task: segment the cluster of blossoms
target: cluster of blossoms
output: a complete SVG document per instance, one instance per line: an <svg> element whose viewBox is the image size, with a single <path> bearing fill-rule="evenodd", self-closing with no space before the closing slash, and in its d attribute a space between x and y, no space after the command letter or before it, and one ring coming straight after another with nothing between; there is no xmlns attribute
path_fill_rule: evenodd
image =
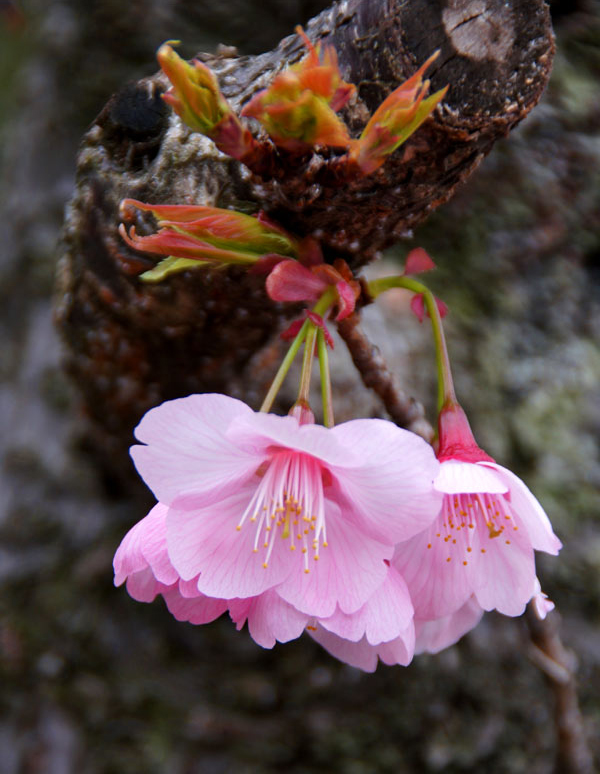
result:
<svg viewBox="0 0 600 774"><path fill-rule="evenodd" d="M443 410L440 417L440 449L437 457L424 439L385 420L359 419L328 428L312 423L308 412L284 417L252 411L246 404L223 395L203 394L167 402L148 412L135 431L142 444L131 447L135 465L159 502L125 537L114 559L116 584L125 582L132 597L149 603L160 593L175 618L198 624L212 621L227 610L239 629L247 622L252 637L264 648L296 638L305 630L337 658L372 672L379 658L386 664L408 664L415 652L435 652L455 642L478 622L484 610L496 610L515 617L534 596L539 610L548 610L535 575L534 549L556 554L561 546L537 500L517 477L496 463L476 446L461 408L454 406Z"/></svg>
<svg viewBox="0 0 600 774"><path fill-rule="evenodd" d="M190 395L153 408L141 420L131 452L136 468L156 497L157 505L125 536L114 558L115 579L137 600L149 602L160 594L176 619L201 625L227 612L239 630L246 622L252 638L266 649L306 632L337 658L370 672L378 663L408 665L416 652L436 652L454 643L491 609L512 616L520 615L530 601L541 618L553 607L536 578L534 550L557 554L561 546L541 506L522 481L479 448L454 392L441 321L447 309L413 276L434 267L423 249L411 251L403 275L368 283L371 298L393 286L413 291L412 309L420 320L429 315L435 334L440 389L436 450L420 437L383 419L357 419L335 426L327 360L328 331L323 317L328 312L339 321L352 313L363 289L343 260L327 264L315 239L292 236L261 213L256 217L205 206L152 205L126 199L122 209L124 217L135 210L150 211L158 221L159 232L144 237L122 227L121 234L132 247L162 255L164 259L143 279L160 282L172 273L209 263L236 263L266 274L266 291L274 300L317 303L283 335L294 340L259 412L231 397L215 394ZM322 142L348 147L348 164L369 175L427 116L444 93L424 99L428 86L421 76L430 60L377 110L359 140L352 141L335 113L354 93L338 74L335 52L310 47L306 59L278 76L269 89L255 96L242 113L260 119L274 142L291 153ZM188 123L241 161L257 159L257 143L220 94L215 76L203 65L183 63L167 45L158 56L175 87L165 98ZM287 417L268 413L292 361L303 345L304 357L298 398ZM307 401L314 353L318 352L323 392L324 425L317 424Z"/></svg>

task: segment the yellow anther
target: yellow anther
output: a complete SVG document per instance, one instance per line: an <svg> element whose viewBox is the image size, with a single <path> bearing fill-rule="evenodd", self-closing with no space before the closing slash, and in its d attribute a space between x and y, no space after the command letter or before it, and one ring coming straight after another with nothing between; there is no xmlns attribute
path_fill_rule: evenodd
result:
<svg viewBox="0 0 600 774"><path fill-rule="evenodd" d="M486 551L486 550L482 548L481 551L481 553L485 553Z"/></svg>
<svg viewBox="0 0 600 774"><path fill-rule="evenodd" d="M263 568L267 569L268 567L268 563L267 564L266 562L262 564Z"/></svg>
<svg viewBox="0 0 600 774"><path fill-rule="evenodd" d="M324 541L322 545L323 548L327 548L328 546L328 542L326 541Z"/></svg>
<svg viewBox="0 0 600 774"><path fill-rule="evenodd" d="M306 567L304 571L305 573L306 574L307 574L311 571L307 568Z"/></svg>
<svg viewBox="0 0 600 774"><path fill-rule="evenodd" d="M290 548L291 551L295 551L296 550L296 546L295 545L291 545Z"/></svg>
<svg viewBox="0 0 600 774"><path fill-rule="evenodd" d="M236 525L236 529L238 532L241 531L241 525L238 525L237 527Z"/></svg>
<svg viewBox="0 0 600 774"><path fill-rule="evenodd" d="M317 559L318 561L320 557L318 555L314 555L314 557L313 557L316 562Z"/></svg>

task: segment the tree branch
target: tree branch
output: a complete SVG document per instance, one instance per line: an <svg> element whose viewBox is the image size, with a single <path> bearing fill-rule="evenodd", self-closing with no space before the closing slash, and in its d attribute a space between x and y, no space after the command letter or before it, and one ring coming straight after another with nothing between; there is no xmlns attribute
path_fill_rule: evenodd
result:
<svg viewBox="0 0 600 774"><path fill-rule="evenodd" d="M537 618L530 605L526 617L532 643L529 656L544 673L554 696L557 739L555 774L594 774L594 762L587 743L583 720L579 706L577 692L575 656L564 647L560 635L560 615L556 612L551 612L544 621Z"/></svg>
<svg viewBox="0 0 600 774"><path fill-rule="evenodd" d="M358 85L358 97L343 114L354 135L361 133L370 112L434 50L442 50L431 76L433 90L450 83L450 92L433 117L372 176L338 187L327 183L328 153L315 153L301 162L283 159L277 179L264 180L218 152L210 141L185 129L159 97L167 85L160 74L129 85L112 97L85 137L79 158L77 189L68 210L57 298L57 320L69 350L67 366L81 389L87 413L96 428L96 440L112 460L129 444L133 426L151 405L192 392L227 391L235 380L244 382L244 370L251 356L267 345L290 312L267 299L261 281L236 269L190 271L155 287L141 284L136 275L154 264L124 244L117 233L119 201L126 196L157 203L197 203L252 211L261 208L300 236L311 233L322 240L326 259L344 257L354 269L373 259L379 250L398 240L452 194L494 144L525 116L541 96L551 68L553 41L547 8L543 0L443 0L433 3L428 0L343 0L308 23L308 35L335 44L344 78ZM275 73L304 54L302 43L296 35L284 39L273 52L245 58L226 48L217 55L200 55L217 73L223 92L237 109L272 78ZM141 234L145 227L143 219L137 225Z"/></svg>

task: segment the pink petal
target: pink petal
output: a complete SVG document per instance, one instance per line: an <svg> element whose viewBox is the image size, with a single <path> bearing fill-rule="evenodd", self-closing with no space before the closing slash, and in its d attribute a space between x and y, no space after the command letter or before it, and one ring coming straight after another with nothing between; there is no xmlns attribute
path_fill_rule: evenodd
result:
<svg viewBox="0 0 600 774"><path fill-rule="evenodd" d="M178 508L193 508L210 501L211 492L213 501L230 488L254 472L261 461L239 449L226 438L224 431L235 417L253 415L251 409L243 402L219 394L201 394L166 402L146 413L135 431L137 439L148 445L131 447L131 453L139 473L160 501L167 505L177 503Z"/></svg>
<svg viewBox="0 0 600 774"><path fill-rule="evenodd" d="M309 619L307 615L301 613L283 600L273 591L269 591L251 599L246 610L242 608L230 605L230 611L232 618L238 625L238 630L247 618L249 631L255 642L265 648L272 648L276 642L287 642L300 636L303 632Z"/></svg>
<svg viewBox="0 0 600 774"><path fill-rule="evenodd" d="M127 578L126 585L127 591L131 597L137 601L149 603L153 601L157 595L163 591L165 587L157 581L150 568L146 566L146 569L131 573Z"/></svg>
<svg viewBox="0 0 600 774"><path fill-rule="evenodd" d="M256 413L236 420L227 429L227 438L248 455L260 455L263 459L267 449L286 448L304 452L320 460L328 467L331 463L341 465L359 465L361 457L358 448L355 452L344 444L340 443L336 435L337 428L332 430L319 425L309 424L300 426L296 418L289 416L284 417L265 413Z"/></svg>
<svg viewBox="0 0 600 774"><path fill-rule="evenodd" d="M508 616L517 616L523 613L534 592L536 576L533 551L528 535L516 516L514 520L518 527L517 531L511 530L512 534L503 534L495 538L490 538L487 530L474 530L473 543L473 554L478 555L479 561L473 563L472 572L472 579L473 590L478 603L486 611L494 609Z"/></svg>
<svg viewBox="0 0 600 774"><path fill-rule="evenodd" d="M403 275L414 275L426 272L435 269L435 263L424 249L420 247L418 247L411 250L407 256Z"/></svg>
<svg viewBox="0 0 600 774"><path fill-rule="evenodd" d="M401 664L405 666L409 664L412 659L412 653L414 646L414 635L412 646L410 642L410 635L407 639L409 643L408 647L402 638L374 646L369 644L365 638L357 642L351 642L323 629L320 625L317 624L313 627L309 627L309 635L332 655L342 661L367 672L374 672L377 666L378 657L385 663L389 665ZM415 633L411 625L411 632Z"/></svg>
<svg viewBox="0 0 600 774"><path fill-rule="evenodd" d="M266 568L263 567L264 553L254 553L255 533L254 525L247 521L238 532L237 527L255 489L252 483L243 487L216 505L194 511L182 511L170 510L167 517L167 544L172 563L184 580L189 580L199 574L198 590L207 596L224 599L243 598L257 595L283 581L291 571L291 565L286 552L274 550Z"/></svg>
<svg viewBox="0 0 600 774"><path fill-rule="evenodd" d="M472 576L469 571L476 558L473 550L468 552L469 543L472 541L471 530L466 529L444 541L450 532L444 527L444 518L440 515L429 528L410 540L397 545L392 563L405 579L412 599L415 611L415 618L428 619L437 619L453 613L463 605L473 592ZM465 567L464 561L469 562Z"/></svg>
<svg viewBox="0 0 600 774"><path fill-rule="evenodd" d="M472 596L463 606L453 613L442 618L427 621L415 618L415 629L416 635L415 654L426 652L437 653L454 644L465 634L477 625L481 618L484 611Z"/></svg>
<svg viewBox="0 0 600 774"><path fill-rule="evenodd" d="M448 460L441 463L439 472L434 481L434 486L438 491L449 494L472 493L506 493L509 488L500 476L486 466L477 463L463 462L456 460Z"/></svg>
<svg viewBox="0 0 600 774"><path fill-rule="evenodd" d="M538 501L521 479L507 469L495 463L481 463L481 466L490 468L497 472L502 481L510 488L510 497L511 509L521 519L528 534L534 549L544 551L556 556L563 545L553 532L550 520Z"/></svg>
<svg viewBox="0 0 600 774"><path fill-rule="evenodd" d="M163 504L157 503L151 510L146 517L139 522L127 533L116 552L113 562L115 573L115 585L119 587L123 583L126 577L150 567L159 582L169 585L176 582L179 578L168 558L166 551L165 524L167 509Z"/></svg>
<svg viewBox="0 0 600 774"><path fill-rule="evenodd" d="M378 663L377 646L369 645L365 638L357 642L351 642L332 633L317 625L309 630L309 635L333 656L341 661L370 673L375 671Z"/></svg>
<svg viewBox="0 0 600 774"><path fill-rule="evenodd" d="M180 579L179 578L178 587L180 595L185 598L191 598L203 596L198 589L198 575L188 580Z"/></svg>
<svg viewBox="0 0 600 774"><path fill-rule="evenodd" d="M380 660L383 663L390 666L397 665L408 666L412 660L414 652L414 626L411 626L404 635L389 642L385 642L375 646Z"/></svg>
<svg viewBox="0 0 600 774"><path fill-rule="evenodd" d="M426 528L440 511L442 495L433 489L433 481L440 469L432 449L423 439L384 420L372 419L357 419L334 427L331 431L342 449L346 449L349 457L341 463L332 460L331 471L337 479L334 496L347 516L355 521L360 528L377 540L394 543L408 538ZM354 455L360 455L358 465Z"/></svg>
<svg viewBox="0 0 600 774"><path fill-rule="evenodd" d="M351 613L359 609L385 580L388 568L384 561L390 557L393 549L372 539L350 524L346 523L337 506L332 503L326 503L327 547L322 547L317 562L309 552L309 573L304 572L304 557L299 551L295 552L296 561L293 570L276 590L281 597L302 612L320 618L332 616L338 604L343 612Z"/></svg>
<svg viewBox="0 0 600 774"><path fill-rule="evenodd" d="M351 614L344 613L338 608L330 618L320 619L321 626L347 640L358 641L364 636L371 645L390 641L400 636L412 627L413 608L406 584L401 576L394 568L390 566L385 580L360 609Z"/></svg>
<svg viewBox="0 0 600 774"><path fill-rule="evenodd" d="M208 623L213 621L221 615L227 610L227 601L220 599L215 599L201 595L191 598L187 598L182 596L178 588L175 586L161 593L171 614L179 621L185 621L197 625Z"/></svg>
<svg viewBox="0 0 600 774"><path fill-rule="evenodd" d="M286 301L291 302L309 300L317 300L327 287L327 283L297 261L293 260L286 260L277 264L270 273L266 281L266 290L271 299L278 301Z"/></svg>

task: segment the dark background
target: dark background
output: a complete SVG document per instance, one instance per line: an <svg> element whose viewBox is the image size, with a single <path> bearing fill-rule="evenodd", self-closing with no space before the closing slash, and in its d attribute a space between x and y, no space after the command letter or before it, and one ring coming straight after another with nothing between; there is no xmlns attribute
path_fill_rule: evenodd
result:
<svg viewBox="0 0 600 774"><path fill-rule="evenodd" d="M127 497L106 482L84 450L78 402L60 369L60 345L51 323L51 302L63 209L72 192L78 140L113 91L124 82L155 71L154 51L165 38L182 38L184 56L228 42L247 54L267 49L323 7L325 3L232 0L228 2L31 0L18 4L0 3L0 201L0 419L0 770L9 774L198 774L274 772L466 772L547 774L553 770L557 746L553 692L535 664L526 622L490 615L459 645L439 655L418 657L408 669L381 667L369 676L334 661L307 638L265 652L225 619L203 628L176 623L160 602L143 606L112 586L111 558L124 532L144 514L144 497ZM600 753L600 527L600 346L600 3L589 1L551 3L557 37L556 64L546 96L526 121L493 151L457 196L390 257L403 256L410 245L425 245L440 265L432 283L452 309L448 327L459 392L482 445L496 458L522 475L543 503L565 545L559 559L540 557L539 577L562 615L562 638L576 658L584 725L597 760ZM430 381L429 362L408 348L404 384L417 391Z"/></svg>

